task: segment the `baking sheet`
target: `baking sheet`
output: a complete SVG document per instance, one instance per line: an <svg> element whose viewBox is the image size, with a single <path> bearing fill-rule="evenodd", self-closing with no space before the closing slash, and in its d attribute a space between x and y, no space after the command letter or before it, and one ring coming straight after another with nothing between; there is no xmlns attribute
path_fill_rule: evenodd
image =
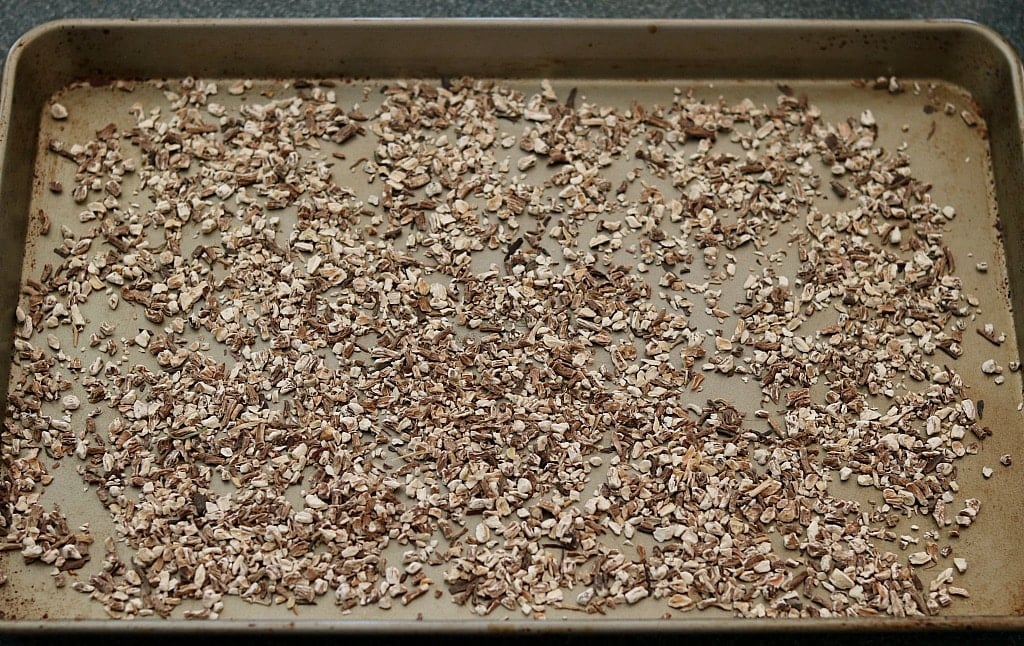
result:
<svg viewBox="0 0 1024 646"><path fill-rule="evenodd" d="M755 103L774 104L781 83L809 96L828 121L838 121L870 109L885 127L880 134L882 145L894 149L905 142L916 176L933 183L932 195L937 203L954 205L959 215L950 224L949 239L967 290L982 302L978 324L992 323L997 330L1019 330L1012 317L1006 289L1015 277L1007 274L1003 249L1015 254L1013 245L1001 243L997 212L1003 235L1012 242L1019 234L1006 209L996 210L996 197L1002 198L1000 178L1017 172L1003 147L1014 152L1013 132L999 128L1003 107L977 106L962 88L931 76L900 78L908 91L896 95L851 84L851 79L828 80L797 75L773 77L769 80L727 80L744 76L727 67L702 70L717 80L672 74L667 80L623 78L619 63L578 62L582 75L565 73L565 62L541 57L563 67L558 75L540 65L533 69L517 67L513 84L527 92L539 92L541 79L552 76L555 92L564 95L575 87L581 100L624 108L633 100L646 104L669 103L675 89L684 88L710 100L751 98ZM965 357L957 365L974 388L972 396L986 399L985 420L996 432L980 446L980 454L964 461L960 479L964 489L982 500L986 510L956 544L957 554L969 555L970 566L962 579L972 598L952 605L950 612L968 617L1020 615L1022 600L1015 593L1024 574L1019 545L1012 538L1021 520L1015 504L1021 490L1017 468L1000 468L997 457L1020 447L1012 430L1020 427L1020 373L1006 373L1006 384L996 388L980 371L981 360L994 357L1004 366L1018 355L1015 335L997 349L975 334L964 336ZM86 140L112 120L123 119L129 106L155 91L139 83L131 94L100 84L64 90L53 87L72 116L66 121L53 121L38 104L34 122L40 130L31 140L36 161L33 197L24 210L9 212L14 228L22 227L40 208L52 214L58 227L61 215L75 219L77 211L67 209L67 196L54 196L46 189L50 181L61 180L70 185L67 165L43 151L53 136L68 141ZM1 591L12 619L28 620L103 617L102 607L69 590L55 595L44 568L20 568L16 552L7 555L8 583ZM424 598L406 608L398 606L386 612L359 608L344 618L329 601L300 611L301 620L390 620L392 628L419 615L457 620L467 626L472 616L443 597L439 602ZM81 482L67 469L46 494L61 499L73 525L88 521L100 539L109 520L92 495L83 495ZM605 626L619 626L632 619L657 619L665 613L664 605L646 603L617 610ZM263 607L230 602L226 617L254 616L265 620L294 618L284 606ZM27 276L46 258L47 246L33 244L36 231L29 225L24 260ZM337 86L340 104L366 101L362 88L383 81L369 81ZM632 37L655 36L684 26L664 25L656 29L627 24L618 26ZM983 128L969 128L959 116L961 110L982 111L988 119ZM7 171L15 144L8 138L5 187L17 183L17 171ZM364 140L345 150L349 159L360 159L372 143ZM954 115L924 111L924 104L954 104ZM691 623L707 620L708 611L672 614ZM275 71L257 66L245 69L247 77L265 78ZM475 41L481 32L468 26L454 34ZM131 31L115 30L111 42L138 37ZM285 81L267 81L278 92L293 91ZM351 179L359 192L373 193L373 187L359 184L358 176ZM981 478L982 465L998 471L992 479ZM715 381L710 379L700 398L713 396ZM971 269L976 261L990 264L986 274ZM535 34L539 50L552 45L540 34ZM549 611L547 619L562 621L564 613ZM194 31L172 31L167 33L196 37ZM458 72L474 72L461 62ZM385 73L391 71L386 61L378 68ZM599 49L606 42L593 37ZM118 69L126 77L138 75ZM220 74L220 84L231 84ZM485 64L480 72L494 71ZM66 24L64 32L76 31Z"/></svg>

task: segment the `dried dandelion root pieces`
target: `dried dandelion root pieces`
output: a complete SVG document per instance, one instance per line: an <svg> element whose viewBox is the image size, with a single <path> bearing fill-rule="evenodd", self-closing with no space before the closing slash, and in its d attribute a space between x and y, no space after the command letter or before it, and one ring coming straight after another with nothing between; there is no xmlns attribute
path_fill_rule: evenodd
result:
<svg viewBox="0 0 1024 646"><path fill-rule="evenodd" d="M955 585L967 561L945 568L949 539L974 521L981 503L958 497L955 464L987 433L957 371L964 317L971 312L942 235L956 212L933 202L904 150L882 150L871 111L831 125L813 104L783 92L773 106L701 100L669 90L662 105L600 106L579 93L469 79L367 85L361 102L342 105L331 83L233 84L188 80L147 84L125 123L101 128L89 142L51 141L49 149L75 165L74 186L60 198L78 217L39 232L56 253L26 283L18 313L15 360L4 439L6 548L52 567L55 579L95 598L113 615L217 617L227 596L294 607L328 596L343 609L445 597L482 615L502 608L532 616L643 603L674 609L718 607L746 616L914 615L934 612L967 592ZM44 495L55 461L76 472L108 511L116 533L101 562L89 561L90 528L75 531ZM930 526L912 555L897 552L917 539L893 531L904 515ZM914 568L935 563L937 576L921 585Z"/></svg>

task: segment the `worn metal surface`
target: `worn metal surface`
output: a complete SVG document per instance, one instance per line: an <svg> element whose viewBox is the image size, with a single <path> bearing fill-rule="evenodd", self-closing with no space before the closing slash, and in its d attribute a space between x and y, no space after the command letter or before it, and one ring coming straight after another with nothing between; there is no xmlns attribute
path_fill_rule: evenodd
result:
<svg viewBox="0 0 1024 646"><path fill-rule="evenodd" d="M879 144L892 149L905 142L917 177L933 183L936 202L953 204L959 213L947 234L967 290L984 304L977 324L993 323L997 330L1017 332L997 349L973 333L965 334L965 356L956 364L972 387L972 397L986 400L985 421L995 432L977 455L960 462L962 487L984 502L985 511L956 544L956 554L967 557L971 566L962 579L972 597L949 608L953 617L907 620L846 620L823 623L829 627L890 626L1016 625L1024 610L1024 548L1018 543L1024 482L1018 466L1003 470L997 460L1005 452L1024 458L1020 373L1009 373L1005 385L996 388L980 372L981 361L995 357L1003 366L1016 356L1024 326L1012 316L1024 306L1022 110L1020 66L1008 48L991 33L972 25L951 23L712 23L420 21L292 22L150 22L56 23L31 33L12 49L3 84L0 198L4 236L0 258L0 298L8 315L0 319L0 377L5 385L10 368L13 310L20 282L53 256L29 219L41 208L51 213L56 227L63 221L76 225L77 210L45 189L52 179L68 181L74 170L44 152L50 137L82 142L111 121L125 126L129 105L159 96L151 87L128 94L105 86L110 79L199 77L263 79L270 87L283 87L279 79L301 77L378 79L467 75L510 79L525 90L538 91L540 78L549 78L560 92L574 86L589 101L626 108L633 99L649 104L670 102L674 87L692 89L696 97L773 104L783 81L821 107L825 121L837 121L871 108L882 127ZM822 628L820 620L798 623L739 620L720 613L690 612L662 622L663 605L647 602L598 620L550 613L545 624L510 616L511 623L479 620L444 597L386 611L361 608L344 617L329 602L303 609L297 618L283 608L231 603L219 627L294 627L311 630L402 630L563 629ZM55 590L45 566L23 566L17 551L2 556L10 581L0 591L0 609L9 620L1 629L66 628L72 619L103 619L103 608L69 589ZM73 525L89 522L99 541L111 531L109 517L69 464L57 472L46 499L60 502ZM924 111L930 83L935 97L982 113L986 128L967 128L959 117ZM899 95L853 86L851 80L897 74L912 90ZM56 92L72 114L68 121L51 121L43 109ZM358 102L362 90L358 86L339 86L339 103ZM120 629L130 625L102 621L75 623L83 628ZM131 628L173 628L177 622L133 622ZM70 81L94 80L94 86L64 90ZM975 272L973 264L985 260L991 266L987 273ZM997 469L996 478L982 479L982 466Z"/></svg>

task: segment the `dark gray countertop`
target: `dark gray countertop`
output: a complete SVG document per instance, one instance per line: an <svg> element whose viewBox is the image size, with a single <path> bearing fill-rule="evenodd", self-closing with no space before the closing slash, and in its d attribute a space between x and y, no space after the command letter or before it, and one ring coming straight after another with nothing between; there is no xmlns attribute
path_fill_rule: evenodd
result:
<svg viewBox="0 0 1024 646"><path fill-rule="evenodd" d="M1020 51L1024 50L1024 8L1019 0L868 0L841 2L814 2L807 0L721 0L714 2L682 2L678 0L635 0L627 2L604 0L392 0L351 0L344 2L324 0L52 0L45 2L18 0L0 0L0 54L4 55L17 38L35 25L58 18L141 17L385 17L517 17L700 18L779 18L912 19L945 18L969 19L989 26L1004 36Z"/></svg>

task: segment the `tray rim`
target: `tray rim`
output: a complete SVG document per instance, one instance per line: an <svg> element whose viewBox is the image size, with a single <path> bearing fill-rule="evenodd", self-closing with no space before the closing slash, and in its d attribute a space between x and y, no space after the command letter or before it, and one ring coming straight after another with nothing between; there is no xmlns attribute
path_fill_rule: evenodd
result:
<svg viewBox="0 0 1024 646"><path fill-rule="evenodd" d="M371 635L378 634L466 635L481 634L504 635L527 635L637 633L682 634L724 632L741 634L784 633L808 634L825 632L864 633L935 631L948 632L971 631L1024 631L1024 617L1009 615L962 615L958 616L807 618L675 617L671 619L530 619L490 620L477 618L444 620L376 619L328 619L302 620L229 618L195 621L180 619L90 619L16 620L0 621L0 635L61 635L73 630L76 634L91 635L125 632L157 635L161 634L201 632L210 635L228 635L254 632L279 635L326 634Z"/></svg>
<svg viewBox="0 0 1024 646"><path fill-rule="evenodd" d="M141 28L170 26L216 28L228 26L242 26L264 28L272 26L330 28L360 25L446 27L512 26L607 27L629 28L654 26L727 29L748 28L774 30L803 27L832 31L855 29L885 30L890 29L952 28L977 32L992 40L999 41L1007 52L1019 57L1013 44L997 30L981 22L969 18L851 19L800 18L672 18L647 17L627 18L552 17L486 17L464 16L441 17L389 16L356 16L352 17L310 17L266 18L262 17L210 18L191 17L179 18L60 18L42 22L26 31L12 43L5 58L9 59L28 43L49 31L71 28Z"/></svg>
<svg viewBox="0 0 1024 646"><path fill-rule="evenodd" d="M15 96L15 84L26 53L34 43L56 32L81 29L146 31L151 29L200 30L213 34L225 28L268 29L312 29L320 31L390 27L405 29L454 29L466 31L482 28L527 30L537 28L624 30L665 28L676 31L752 30L760 33L783 32L795 29L841 34L856 30L877 33L908 31L928 31L969 34L982 38L1007 65L1011 82L1007 98L1021 130L1021 137L1013 142L1014 149L1024 149L1024 67L1020 55L1008 39L991 27L972 20L954 18L901 20L897 19L853 20L802 19L728 19L464 17L438 18L390 17L356 17L348 18L163 18L119 19L115 18L61 19L41 23L26 32L12 44L4 62L0 84L0 188L7 180L6 161L12 136L10 116ZM692 614L666 621L606 618L596 619L530 619L492 620L475 618L443 620L367 619L293 620L225 618L216 621L192 622L181 619L137 619L125 622L98 619L0 620L0 635L80 633L91 634L128 631L153 634L201 630L206 633L223 634L258 631L282 634L325 633L372 634L376 633L469 634L483 633L518 634L584 633L600 634L615 631L698 633L720 631L743 633L839 631L1024 630L1024 615L968 615L896 618L892 617L776 619L751 619L735 617L699 617ZM605 78L629 78L608 74Z"/></svg>
<svg viewBox="0 0 1024 646"><path fill-rule="evenodd" d="M767 32L806 29L840 34L859 31L882 32L916 31L957 32L979 36L995 48L1010 66L1014 79L1014 95L1019 108L1024 110L1024 67L1022 55L1006 37L988 25L967 18L861 19L741 18L735 19L634 18L470 17L436 17L216 18L63 18L43 22L29 29L11 44L4 61L0 91L5 100L0 104L0 115L6 114L6 101L10 92L10 78L17 72L24 50L50 33L78 29L120 29L143 30L162 28L217 30L228 28L267 29L272 28L329 30L343 28L362 28L385 27L425 29L523 28L618 29L626 31L634 29L713 30L753 30ZM0 132L0 145L6 131Z"/></svg>

